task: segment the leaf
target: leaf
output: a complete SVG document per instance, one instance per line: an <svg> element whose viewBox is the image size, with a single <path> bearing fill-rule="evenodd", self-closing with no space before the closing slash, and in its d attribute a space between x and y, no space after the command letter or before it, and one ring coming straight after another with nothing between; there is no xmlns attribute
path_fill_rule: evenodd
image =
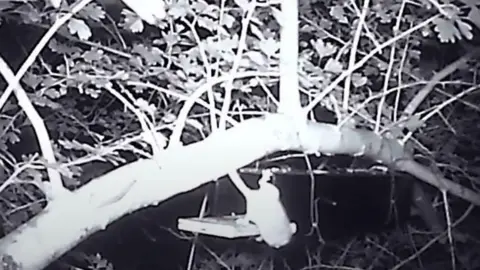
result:
<svg viewBox="0 0 480 270"><path fill-rule="evenodd" d="M197 20L198 25L213 32L217 27L217 22L207 16L199 16L198 15Z"/></svg>
<svg viewBox="0 0 480 270"><path fill-rule="evenodd" d="M46 90L42 93L46 96L52 99L57 99L62 96L61 95L60 92L53 88L50 88Z"/></svg>
<svg viewBox="0 0 480 270"><path fill-rule="evenodd" d="M265 37L262 31L254 24L249 24L250 29L253 35L257 37L260 41L261 40L265 39Z"/></svg>
<svg viewBox="0 0 480 270"><path fill-rule="evenodd" d="M341 23L348 24L348 19L346 18L344 10L342 6L336 5L331 8L329 14L339 22Z"/></svg>
<svg viewBox="0 0 480 270"><path fill-rule="evenodd" d="M317 53L320 57L321 58L327 57L332 55L337 52L337 47L330 43L325 43L322 39L318 39L315 41L311 40L311 44L314 48Z"/></svg>
<svg viewBox="0 0 480 270"><path fill-rule="evenodd" d="M53 39L49 42L48 46L51 51L60 54L67 54L69 55L74 54L80 52L80 50L78 47L68 46L63 43L59 42L58 41L57 39Z"/></svg>
<svg viewBox="0 0 480 270"><path fill-rule="evenodd" d="M141 98L140 98L136 100L135 103L142 111L147 113L151 115L155 115L154 114L157 110L157 109L154 104L150 104L145 100Z"/></svg>
<svg viewBox="0 0 480 270"><path fill-rule="evenodd" d="M434 26L434 31L437 32L437 37L438 37L440 41L445 43L448 42L454 43L456 39L456 38L461 39L461 34L455 26L453 22L442 18L438 18L434 20L435 28Z"/></svg>
<svg viewBox="0 0 480 270"><path fill-rule="evenodd" d="M42 78L39 76L30 72L29 72L25 74L26 75L22 78L22 82L26 84L28 86L33 89L36 89L38 85L42 82Z"/></svg>
<svg viewBox="0 0 480 270"><path fill-rule="evenodd" d="M453 4L449 5L445 5L443 8L443 10L445 13L446 18L450 19L454 19L458 18L461 14L461 9L455 5Z"/></svg>
<svg viewBox="0 0 480 270"><path fill-rule="evenodd" d="M375 12L371 12L378 18L379 18L381 23L386 24L391 22L393 18L388 12L388 9L385 9L385 4L383 3L378 3L374 5L373 4L372 10Z"/></svg>
<svg viewBox="0 0 480 270"><path fill-rule="evenodd" d="M352 83L356 88L366 85L367 81L368 81L366 77L359 73L353 73L352 76Z"/></svg>
<svg viewBox="0 0 480 270"><path fill-rule="evenodd" d="M423 37L429 37L433 34L432 33L431 29L426 26L421 28L421 33Z"/></svg>
<svg viewBox="0 0 480 270"><path fill-rule="evenodd" d="M187 73L191 73L192 71L196 70L197 66L195 65L194 61L191 57L191 55L185 54L183 54L178 57L179 62L179 66ZM183 79L183 74L186 74L184 73L183 72L180 76L182 77L182 79L186 80L189 78L184 77Z"/></svg>
<svg viewBox="0 0 480 270"><path fill-rule="evenodd" d="M154 65L158 64L162 65L164 60L163 59L162 52L159 48L155 47L149 48L142 44L137 44L133 47L132 51L140 55L145 62L149 65Z"/></svg>
<svg viewBox="0 0 480 270"><path fill-rule="evenodd" d="M467 16L467 20L468 19L480 29L480 11L477 7L473 6L472 6L470 11Z"/></svg>
<svg viewBox="0 0 480 270"><path fill-rule="evenodd" d="M29 207L30 210L35 214L36 214L42 211L44 207L43 208L43 203L40 201L36 201L32 203L31 203Z"/></svg>
<svg viewBox="0 0 480 270"><path fill-rule="evenodd" d="M172 122L176 121L177 117L176 115L168 112L165 112L165 115L161 118L162 122L167 123L165 124L174 123Z"/></svg>
<svg viewBox="0 0 480 270"><path fill-rule="evenodd" d="M260 41L258 45L260 49L263 53L269 57L276 55L279 52L280 46L279 42L272 37L266 39L264 39Z"/></svg>
<svg viewBox="0 0 480 270"><path fill-rule="evenodd" d="M91 80L90 76L89 76L83 72L76 73L73 79L78 83L81 84L90 83L91 81Z"/></svg>
<svg viewBox="0 0 480 270"><path fill-rule="evenodd" d="M16 144L16 143L20 142L20 138L16 132L8 132L3 135L6 137L6 141L12 144Z"/></svg>
<svg viewBox="0 0 480 270"><path fill-rule="evenodd" d="M413 132L414 131L421 127L424 123L425 122L421 120L420 115L417 114L412 116L404 123L404 127Z"/></svg>
<svg viewBox="0 0 480 270"><path fill-rule="evenodd" d="M166 43L168 47L171 47L176 44L180 42L181 41L181 37L176 33L172 31L170 31L167 33L162 32L163 39Z"/></svg>
<svg viewBox="0 0 480 270"><path fill-rule="evenodd" d="M100 94L101 94L101 90L100 90L96 88L90 87L86 87L85 90L85 94L86 94L91 97L95 99L99 98Z"/></svg>
<svg viewBox="0 0 480 270"><path fill-rule="evenodd" d="M124 15L123 22L119 25L123 28L132 32L133 33L142 33L144 28L142 20L134 13L126 9L123 9L121 13L122 13L123 17Z"/></svg>
<svg viewBox="0 0 480 270"><path fill-rule="evenodd" d="M404 135L402 131L402 128L400 126L396 125L392 127L391 126L389 130L390 134L394 137L392 138L400 138Z"/></svg>
<svg viewBox="0 0 480 270"><path fill-rule="evenodd" d="M95 3L91 3L89 4L81 10L81 15L87 18L89 18L95 21L100 21L105 18L105 12L102 7Z"/></svg>
<svg viewBox="0 0 480 270"><path fill-rule="evenodd" d="M21 174L21 175L26 177L31 180L36 182L41 183L41 182L43 178L42 172L37 169L30 168L26 168ZM22 156L23 160L26 161L30 160L32 157L32 155L28 155L26 156Z"/></svg>
<svg viewBox="0 0 480 270"><path fill-rule="evenodd" d="M337 60L333 58L329 58L331 59L328 59L324 69L327 71L337 74L342 72L343 70L342 64Z"/></svg>
<svg viewBox="0 0 480 270"><path fill-rule="evenodd" d="M250 1L248 0L234 0L235 3L244 11L248 10L248 6Z"/></svg>
<svg viewBox="0 0 480 270"><path fill-rule="evenodd" d="M48 107L52 109L60 109L61 107L62 106L55 102L54 102L50 99L43 96L41 96L38 94L30 94L29 97L30 100L36 105L43 107Z"/></svg>
<svg viewBox="0 0 480 270"><path fill-rule="evenodd" d="M78 37L82 40L88 40L91 36L92 34L90 28L85 24L84 20L72 18L69 22L67 26L69 30L69 31L72 35L77 34Z"/></svg>
<svg viewBox="0 0 480 270"><path fill-rule="evenodd" d="M99 50L95 48L93 48L90 50L85 52L82 56L85 61L89 63L91 63L95 61L100 61L103 55L104 55L102 50Z"/></svg>
<svg viewBox="0 0 480 270"><path fill-rule="evenodd" d="M369 65L365 66L365 67L363 71L363 74L366 76L377 76L379 75L379 71L378 67L372 66L373 65Z"/></svg>
<svg viewBox="0 0 480 270"><path fill-rule="evenodd" d="M267 62L264 55L261 52L257 51L248 51L250 52L246 52L245 55L246 56L252 61L257 64L261 66L268 66Z"/></svg>
<svg viewBox="0 0 480 270"><path fill-rule="evenodd" d="M58 9L60 7L62 0L49 0L49 2L53 7Z"/></svg>
<svg viewBox="0 0 480 270"><path fill-rule="evenodd" d="M416 49L413 48L408 50L408 54L411 58L416 60L420 60L421 55L421 51L417 49Z"/></svg>
<svg viewBox="0 0 480 270"><path fill-rule="evenodd" d="M283 19L284 14L277 8L273 7L271 7L272 15L279 24L282 25Z"/></svg>
<svg viewBox="0 0 480 270"><path fill-rule="evenodd" d="M151 25L156 25L162 20L166 18L165 4L163 0L141 0L143 1L135 0L122 0L126 6L130 7L139 17Z"/></svg>
<svg viewBox="0 0 480 270"><path fill-rule="evenodd" d="M198 1L194 1L194 3L192 3L192 8L196 13L201 14L207 14L205 13L209 11L209 4L204 1L200 0Z"/></svg>
<svg viewBox="0 0 480 270"><path fill-rule="evenodd" d="M389 106L385 106L383 107L382 108L382 115L388 118L388 119L392 119L393 111L393 107Z"/></svg>
<svg viewBox="0 0 480 270"><path fill-rule="evenodd" d="M461 33L466 39L471 40L473 37L472 28L469 24L462 21L461 20L457 20L458 29L459 29Z"/></svg>
<svg viewBox="0 0 480 270"><path fill-rule="evenodd" d="M134 23L130 24L129 28L132 33L138 33L143 32L144 26L142 20L138 19L134 21L132 22Z"/></svg>
<svg viewBox="0 0 480 270"><path fill-rule="evenodd" d="M168 14L174 18L175 19L181 18L186 16L191 10L191 8L187 1L185 0L178 0L178 2L176 2L172 3L169 7Z"/></svg>
<svg viewBox="0 0 480 270"><path fill-rule="evenodd" d="M233 23L236 21L234 17L227 13L224 13L223 16L222 25L223 25L229 28L233 27Z"/></svg>
<svg viewBox="0 0 480 270"><path fill-rule="evenodd" d="M35 23L39 23L43 22L44 18L41 13L34 6L35 5L27 5L23 4L25 5L17 5L15 9L15 13L19 15L23 22L29 24Z"/></svg>
<svg viewBox="0 0 480 270"><path fill-rule="evenodd" d="M92 81L92 83L96 86L94 87L101 88L112 87L112 83L111 82L108 78L102 77L95 77Z"/></svg>

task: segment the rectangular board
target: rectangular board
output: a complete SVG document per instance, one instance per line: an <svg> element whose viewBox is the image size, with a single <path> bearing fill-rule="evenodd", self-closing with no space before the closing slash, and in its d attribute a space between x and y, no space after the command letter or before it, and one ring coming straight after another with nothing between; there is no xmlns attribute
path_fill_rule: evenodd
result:
<svg viewBox="0 0 480 270"><path fill-rule="evenodd" d="M239 215L237 216L207 217L201 218L197 217L183 218L179 218L177 223L177 227L179 230L208 235L215 236L232 239L244 237L257 236L260 234L257 228L254 224L248 224L240 223L237 221L245 216L243 215Z"/></svg>

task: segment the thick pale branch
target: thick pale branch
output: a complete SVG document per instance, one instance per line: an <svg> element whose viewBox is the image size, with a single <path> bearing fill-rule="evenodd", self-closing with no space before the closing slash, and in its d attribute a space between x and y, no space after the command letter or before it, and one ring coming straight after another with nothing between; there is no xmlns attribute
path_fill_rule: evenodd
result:
<svg viewBox="0 0 480 270"><path fill-rule="evenodd" d="M335 154L364 155L410 173L430 184L442 189L446 189L453 194L480 205L479 195L444 178L440 182L431 171L414 162L411 158L395 140L383 138L370 131L340 128L333 125L311 122L300 132L291 127L288 116L270 115L262 119L251 119L225 131L220 131L200 142L164 152L160 160L161 168L152 160L143 159L121 167L93 180L70 195L52 201L44 211L0 241L0 254L9 255L26 270L41 269L77 244L91 234L104 228L109 224L122 216L144 207L157 204L175 195L189 191L240 167L244 166L267 154L281 150L294 150ZM24 250L35 250L34 254Z"/></svg>
<svg viewBox="0 0 480 270"><path fill-rule="evenodd" d="M252 119L238 125L234 128L219 132L198 143L164 152L160 160L163 168L159 169L155 161L143 159L121 167L93 180L77 190L70 196L64 196L50 202L46 209L37 216L4 238L0 240L0 254L10 256L26 270L41 269L57 258L91 234L99 230L120 217L143 207L156 204L174 195L194 189L207 182L222 176L259 158L275 150L278 143L272 134L273 130L263 119ZM34 254L24 250L35 250ZM126 192L122 190L131 186Z"/></svg>

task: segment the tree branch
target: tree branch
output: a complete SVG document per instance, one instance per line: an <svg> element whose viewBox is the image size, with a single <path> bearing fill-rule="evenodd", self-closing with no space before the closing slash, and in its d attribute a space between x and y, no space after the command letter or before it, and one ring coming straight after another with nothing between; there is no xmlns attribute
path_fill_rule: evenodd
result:
<svg viewBox="0 0 480 270"><path fill-rule="evenodd" d="M295 150L300 151L316 148L318 152L334 154L364 155L410 173L422 180L438 188L445 188L448 192L480 206L480 195L445 178L440 179L429 169L416 163L395 140L381 137L370 131L344 127L340 129L334 125L312 122L308 122L306 129L302 129L303 135L290 125L291 119L287 116L274 114L261 118L250 119L224 131L219 131L200 142L164 151L159 161L162 165L160 169L155 161L148 159L142 159L119 168L93 180L77 190L70 196L65 196L53 201L37 216L4 238L0 240L0 253L9 256L26 270L41 269L70 249L94 232L104 229L106 225L127 214L144 207L157 204L177 194L187 192L224 175L231 171L244 166L265 155L282 150ZM183 168L187 159L195 161L188 164L188 169ZM35 256L25 250L36 250Z"/></svg>
<svg viewBox="0 0 480 270"><path fill-rule="evenodd" d="M64 15L57 20L38 43L19 69L16 75L14 75L10 67L2 59L0 69L8 84L7 88L0 97L0 108L1 110L14 90L16 95L20 106L26 113L34 128L43 156L49 163L54 164L55 162L55 158L46 129L42 120L34 108L27 96L24 90L20 90L21 87L19 83L22 78L40 53L60 27L68 21L74 14L79 12L84 7L93 0L82 0L72 6L71 12ZM49 177L51 190L45 190L46 195L50 198L55 195L60 195L66 193L59 173L51 168L47 168L47 172Z"/></svg>

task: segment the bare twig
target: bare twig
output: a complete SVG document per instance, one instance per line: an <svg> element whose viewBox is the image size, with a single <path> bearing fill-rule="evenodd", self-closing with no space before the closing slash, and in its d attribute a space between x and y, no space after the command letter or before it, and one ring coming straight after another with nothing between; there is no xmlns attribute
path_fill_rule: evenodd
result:
<svg viewBox="0 0 480 270"><path fill-rule="evenodd" d="M433 109L426 115L420 120L423 122L425 122L434 115L439 112L448 105L458 100L464 96L480 88L480 85L476 85L474 86L469 88L461 92L445 101L438 105ZM414 130L412 130L401 140L405 143L413 134Z"/></svg>
<svg viewBox="0 0 480 270"><path fill-rule="evenodd" d="M392 43L390 50L390 60L385 74L383 90L384 94L387 91L390 80L391 73L392 71L395 58L396 48L396 43ZM379 132L381 123L381 117L383 113L383 108L386 97L386 93L380 99L380 101L377 107L377 111L376 122L374 130L377 134ZM395 25L392 32L396 35L400 29L400 25L404 10L406 1L402 1L402 4L397 16Z"/></svg>
<svg viewBox="0 0 480 270"><path fill-rule="evenodd" d="M365 56L353 66L344 71L318 95L314 99L309 105L304 108L304 113L307 114L311 110L326 96L337 87L342 80L343 80L350 74L362 66L371 58L377 53L388 46L397 41L426 26L431 23L441 15L435 15L424 21L418 24L406 31L394 37L383 43L377 47Z"/></svg>
<svg viewBox="0 0 480 270"><path fill-rule="evenodd" d="M169 148L172 148L181 145L180 138L182 132L189 112L193 106L203 94L216 84L223 82L229 79L229 75L225 75L213 79L207 82L192 93L190 97L187 99L178 116L176 123L169 140ZM238 73L234 76L237 78L251 77L260 76L278 76L278 72L266 72L250 71Z"/></svg>
<svg viewBox="0 0 480 270"><path fill-rule="evenodd" d="M242 30L239 38L237 52L234 59L232 68L229 73L229 77L225 84L224 99L221 110L222 113L220 117L219 129L223 131L226 127L226 123L225 118L228 114L228 111L230 106L233 87L233 82L241 61L243 54L243 52L246 48L246 40L248 28L250 22L253 16L256 6L256 1L252 1L248 6L248 8L245 12L245 17L242 21Z"/></svg>
<svg viewBox="0 0 480 270"><path fill-rule="evenodd" d="M358 45L362 31L369 5L370 1L369 0L365 0L363 4L362 10L359 18L357 27L352 44L350 52L349 63L349 68L353 67L355 64L357 52ZM350 72L345 79L345 83L343 97L343 101L342 108L344 112L348 111L350 88L352 77Z"/></svg>
<svg viewBox="0 0 480 270"><path fill-rule="evenodd" d="M478 48L470 52L469 52L455 61L451 63L437 73L430 79L428 84L417 93L408 104L404 110L402 118L406 118L412 115L433 89L435 85L439 83L443 79L457 70L461 66L463 65L469 60L480 52Z"/></svg>
<svg viewBox="0 0 480 270"><path fill-rule="evenodd" d="M410 256L406 259L401 262L391 269L392 270L396 270L401 269L404 265L413 260L419 256L435 243L445 236L446 233L447 235L447 231L445 231L437 236L431 240L419 250L415 253ZM464 220L465 220L475 207L473 204L472 204L459 219L452 224L452 227L456 227L458 225Z"/></svg>

